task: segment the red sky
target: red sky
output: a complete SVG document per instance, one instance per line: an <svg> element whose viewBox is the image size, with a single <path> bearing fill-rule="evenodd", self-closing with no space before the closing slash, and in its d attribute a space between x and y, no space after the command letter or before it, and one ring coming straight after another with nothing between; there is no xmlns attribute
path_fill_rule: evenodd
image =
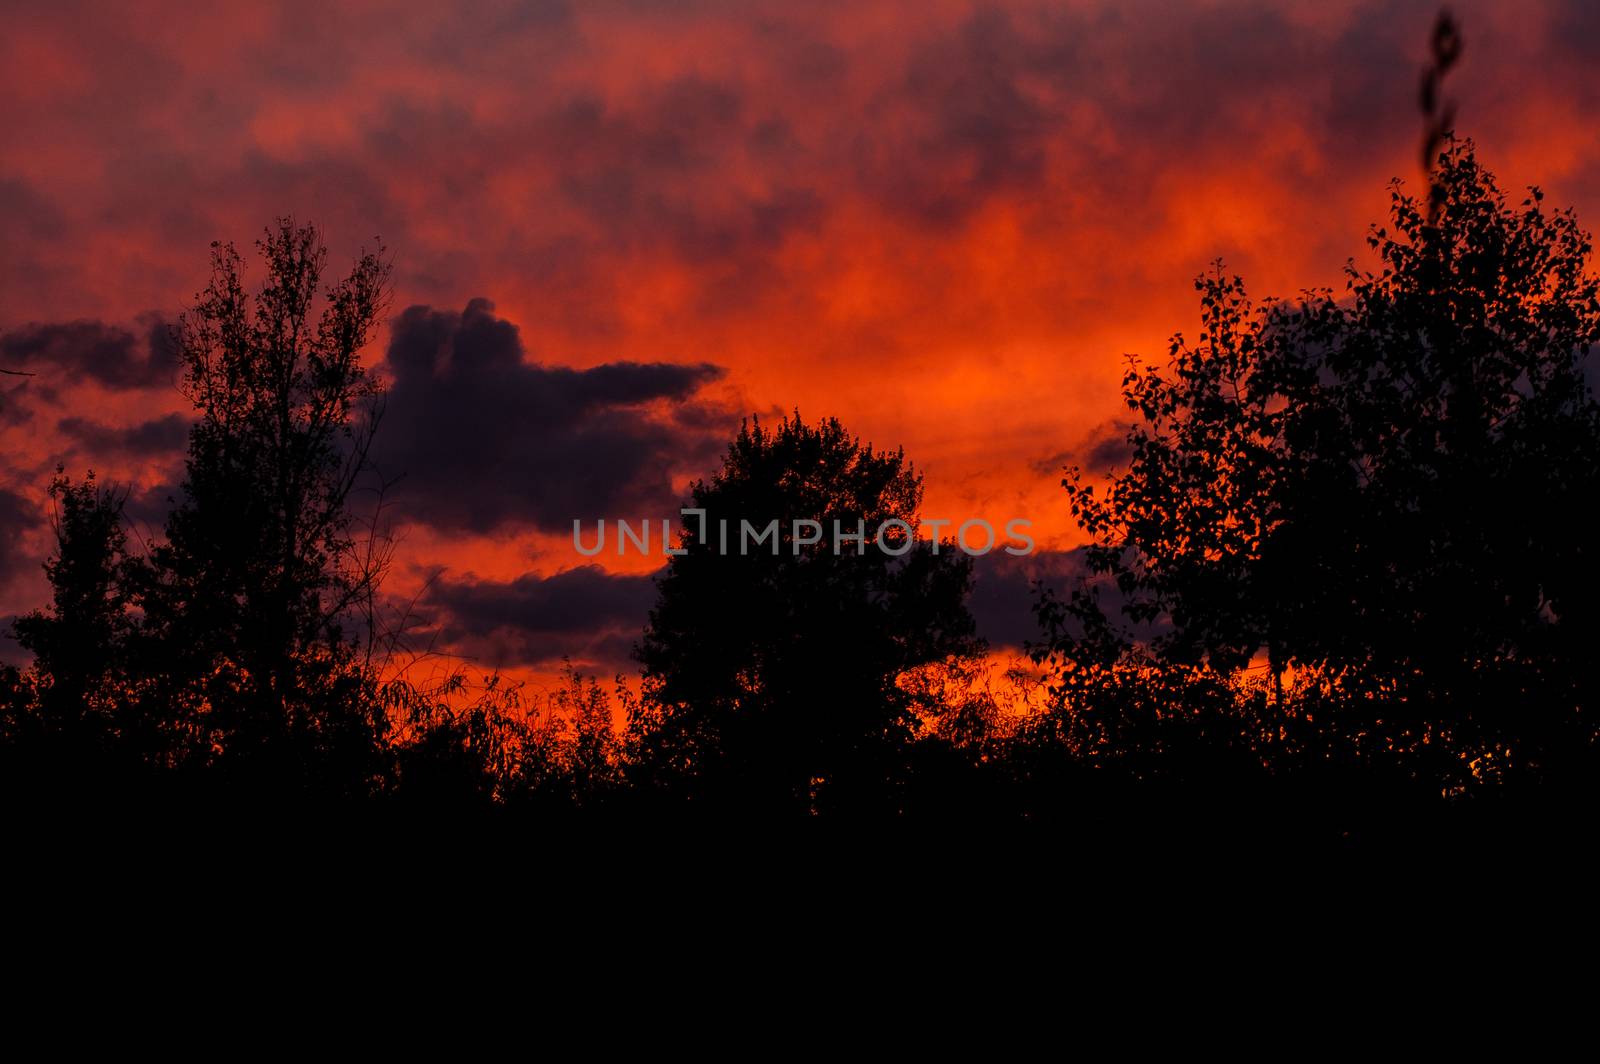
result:
<svg viewBox="0 0 1600 1064"><path fill-rule="evenodd" d="M562 526L616 506L658 514L691 477L704 474L741 415L798 408L809 418L832 414L880 446L903 445L927 476L927 515L1032 518L1042 546L1059 552L1078 544L1054 469L1087 456L1115 417L1123 353L1164 354L1169 333L1195 324L1193 277L1220 255L1262 297L1332 283L1386 208L1388 178L1417 176L1416 86L1433 5L1299 3L610 3L193 5L32 3L9 3L0 51L0 333L0 361L39 375L0 386L0 619L43 601L44 486L57 461L136 485L136 500L176 477L184 405L146 338L202 287L211 239L247 242L278 213L320 223L339 264L380 235L396 262L394 312L425 306L370 353L396 381L399 429L390 454L411 476L395 591L442 571L423 608L451 646L493 665L541 667L561 652L609 668L637 632L642 581L582 571ZM1574 3L1457 6L1467 53L1447 86L1484 160L1510 190L1535 181L1590 223L1600 214L1600 14ZM668 364L580 373L616 363Z"/></svg>

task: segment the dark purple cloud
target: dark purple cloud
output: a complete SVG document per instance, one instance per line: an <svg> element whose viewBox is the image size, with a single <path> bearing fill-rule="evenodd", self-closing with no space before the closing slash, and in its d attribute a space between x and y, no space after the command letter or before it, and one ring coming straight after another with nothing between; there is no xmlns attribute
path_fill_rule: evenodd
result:
<svg viewBox="0 0 1600 1064"><path fill-rule="evenodd" d="M567 657L599 663L609 668L631 668L631 649L639 637L656 596L655 575L613 574L591 564L545 577L529 573L509 582L441 578L432 585L423 603L445 644L494 666L540 666ZM974 585L969 605L981 634L993 648L1017 651L1041 637L1033 612L1038 581L1065 597L1087 575L1080 550L1062 552L1044 551L1022 558L997 551L974 559Z"/></svg>
<svg viewBox="0 0 1600 1064"><path fill-rule="evenodd" d="M27 400L31 390L28 379L4 376L0 379L7 387L0 391L0 428L23 424L33 419L33 412Z"/></svg>
<svg viewBox="0 0 1600 1064"><path fill-rule="evenodd" d="M14 637L13 625L20 617L16 614L0 615L0 665L12 665L20 668L28 663L29 657Z"/></svg>
<svg viewBox="0 0 1600 1064"><path fill-rule="evenodd" d="M979 634L995 649L1021 650L1027 642L1038 642L1041 634L1032 610L1036 600L1035 583L1041 582L1063 597L1077 586L1087 573L1080 548L1069 551L1039 551L1029 556L1015 556L996 551L974 558L974 581L969 603Z"/></svg>
<svg viewBox="0 0 1600 1064"><path fill-rule="evenodd" d="M123 501L122 512L124 518L142 539L160 535L170 514L184 494L178 483L160 483L153 486L132 485Z"/></svg>
<svg viewBox="0 0 1600 1064"><path fill-rule="evenodd" d="M1076 467L1091 477L1125 470L1132 457L1132 448L1126 439L1132 423L1118 417L1099 424L1074 446L1034 462L1032 466L1035 472L1045 476L1059 476L1065 468Z"/></svg>
<svg viewBox="0 0 1600 1064"><path fill-rule="evenodd" d="M675 470L699 470L722 447L733 428L733 416L709 407L696 393L724 371L711 364L614 362L583 370L528 362L516 325L496 316L489 301L475 298L460 314L414 305L395 321L387 361L390 386L374 459L384 477L402 477L396 499L408 517L441 528L482 532L525 523L551 530L568 530L575 519L673 515L678 503L671 483Z"/></svg>
<svg viewBox="0 0 1600 1064"><path fill-rule="evenodd" d="M173 414L125 428L108 426L77 416L61 419L57 426L61 432L86 450L91 459L101 455L128 455L142 458L182 452L186 444L191 421L182 415Z"/></svg>
<svg viewBox="0 0 1600 1064"><path fill-rule="evenodd" d="M612 574L592 564L545 576L530 573L508 582L440 579L431 586L423 606L441 612L435 623L443 640L454 649L494 667L546 665L566 657L606 669L631 670L631 647L636 643L656 594L653 575Z"/></svg>
<svg viewBox="0 0 1600 1064"><path fill-rule="evenodd" d="M0 588L4 587L20 574L36 565L38 560L25 551L25 536L43 522L39 505L14 491L0 487Z"/></svg>
<svg viewBox="0 0 1600 1064"><path fill-rule="evenodd" d="M0 335L0 366L35 373L38 387L53 393L87 380L118 391L171 385L176 382L179 366L176 346L167 323L155 314L143 315L134 329L93 320L50 323L31 323Z"/></svg>

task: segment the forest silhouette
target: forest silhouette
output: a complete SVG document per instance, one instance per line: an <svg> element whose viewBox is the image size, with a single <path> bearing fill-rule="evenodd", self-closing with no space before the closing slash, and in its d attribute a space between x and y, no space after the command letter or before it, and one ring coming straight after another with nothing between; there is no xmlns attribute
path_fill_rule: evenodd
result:
<svg viewBox="0 0 1600 1064"><path fill-rule="evenodd" d="M368 452L382 425L382 384L360 359L388 309L389 264L379 248L331 284L318 230L280 219L255 246L266 279L247 288L243 255L214 244L210 281L173 331L193 418L184 477L158 540L134 549L118 489L60 472L51 486L56 545L45 567L53 600L13 626L32 664L0 672L0 785L11 808L385 809L432 813L699 819L761 824L808 818L1072 822L1087 831L1150 824L1215 834L1246 823L1321 839L1538 811L1546 819L1588 818L1595 805L1597 570L1588 503L1600 495L1600 414L1586 360L1600 333L1600 293L1587 232L1535 190L1509 199L1450 126L1437 83L1460 49L1452 28L1439 36L1423 96L1429 181L1420 197L1394 182L1388 221L1369 230L1370 269L1349 263L1343 287L1257 304L1221 263L1197 280L1201 332L1174 336L1165 362L1128 361L1126 464L1108 475L1068 468L1061 483L1089 545L1079 586L1037 589L1036 697L1020 699L990 670L968 606L972 559L921 541L902 557L784 541L776 553L722 554L687 530L657 580L657 601L636 647L643 685L609 690L569 669L563 687L538 699L495 677L473 684L464 668L423 686L394 671L379 603L393 545L354 502L377 483ZM919 524L922 478L904 452L873 449L835 420L795 416L747 423L687 504L728 519Z"/></svg>

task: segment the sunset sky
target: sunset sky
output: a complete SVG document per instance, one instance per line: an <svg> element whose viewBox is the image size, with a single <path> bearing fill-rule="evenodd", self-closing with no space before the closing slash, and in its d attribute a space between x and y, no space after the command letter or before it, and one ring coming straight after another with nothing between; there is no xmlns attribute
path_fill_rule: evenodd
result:
<svg viewBox="0 0 1600 1064"><path fill-rule="evenodd" d="M1026 575L1069 579L1077 533L1057 482L1062 464L1113 461L1124 353L1164 357L1169 334L1197 323L1193 278L1219 256L1261 297L1332 284L1387 208L1389 178L1418 181L1417 81L1436 4L1037 2L582 3L177 5L7 1L0 43L0 366L36 375L0 378L0 623L45 601L49 477L58 463L127 485L137 540L153 537L180 473L187 418L164 328L204 284L212 239L248 245L277 214L322 226L335 274L380 236L395 263L392 317L368 355L391 387L379 457L404 528L389 589L445 648L490 667L545 672L563 655L604 674L623 667L651 600L650 559L582 558L570 546L573 518L672 516L688 482L709 472L743 416L834 416L879 447L903 446L926 476L925 516L1031 519L1043 554L1028 563L981 566L975 610L999 646L1028 635ZM1446 90L1503 188L1537 183L1592 228L1600 213L1600 6L1454 3L1467 43Z"/></svg>

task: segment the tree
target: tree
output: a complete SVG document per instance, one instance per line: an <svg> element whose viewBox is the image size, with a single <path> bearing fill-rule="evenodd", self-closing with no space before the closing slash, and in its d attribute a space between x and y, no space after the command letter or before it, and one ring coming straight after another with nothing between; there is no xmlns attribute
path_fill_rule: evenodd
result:
<svg viewBox="0 0 1600 1064"><path fill-rule="evenodd" d="M54 803L91 803L128 786L143 769L141 754L149 737L131 707L132 670L128 651L135 625L129 613L130 566L121 519L122 494L99 486L92 472L75 485L59 470L50 487L56 548L44 567L53 594L49 611L36 610L14 621L13 630L20 645L35 656L31 669L15 678L0 737L11 762L3 770L7 786L18 799Z"/></svg>
<svg viewBox="0 0 1600 1064"><path fill-rule="evenodd" d="M1451 139L1438 157L1429 204L1419 203L1394 183L1390 226L1371 229L1378 272L1348 266L1346 292L1311 291L1294 301L1252 305L1241 280L1218 271L1199 280L1204 330L1197 345L1173 338L1170 372L1133 363L1124 380L1124 398L1140 419L1130 432L1131 464L1101 492L1076 469L1064 480L1076 516L1095 539L1089 561L1123 592L1123 620L1163 626L1142 652L1126 634L1107 645L1108 619L1088 592L1042 608L1063 689L1089 689L1113 662L1148 652L1158 663L1227 678L1257 659L1266 665L1278 717L1291 716L1282 681L1291 670L1306 704L1330 711L1344 744L1399 762L1432 785L1516 774L1542 779L1564 774L1593 747L1593 683L1581 656L1596 636L1596 570L1585 504L1600 488L1600 417L1584 363L1600 332L1600 285L1589 269L1590 240L1569 211L1548 213L1536 188L1514 208L1477 161L1472 143ZM1264 732L1286 734L1291 723L1275 718Z"/></svg>
<svg viewBox="0 0 1600 1064"><path fill-rule="evenodd" d="M49 494L56 507L54 524L56 551L44 566L53 593L50 612L34 611L16 620L13 630L20 645L34 655L34 671L40 678L40 709L52 729L71 731L110 731L110 699L123 692L127 644L131 628L128 606L126 535L121 522L122 496L99 487L91 471L81 483L73 484L59 469Z"/></svg>
<svg viewBox="0 0 1600 1064"><path fill-rule="evenodd" d="M166 523L166 542L152 549L139 599L145 618L141 649L156 675L154 694L193 758L257 780L295 787L314 779L337 789L363 788L383 725L350 621L375 590L384 562L382 552L354 540L350 505L378 422L380 388L360 359L387 303L389 268L380 251L363 253L345 279L321 289L327 254L316 229L283 218L256 243L266 274L253 295L246 289L243 260L231 244L213 244L211 281L176 329L185 393L196 406L182 497Z"/></svg>
<svg viewBox="0 0 1600 1064"><path fill-rule="evenodd" d="M895 683L907 669L953 655L973 654L979 647L965 602L971 575L971 561L948 544L896 540L897 558L871 544L834 546L834 526L868 535L893 519L916 531L923 483L902 452L874 451L831 419L810 427L796 415L770 430L758 420L744 425L715 476L692 487L693 506L705 511L703 534L692 516L678 546L686 553L670 557L638 654L644 668L644 697L630 725L637 757L652 780L705 807L745 814L892 810L911 738L910 696ZM739 552L743 521L758 532L777 522L776 538ZM794 523L808 519L822 526L821 542L807 543L812 530ZM720 549L723 521L730 530L730 548Z"/></svg>

